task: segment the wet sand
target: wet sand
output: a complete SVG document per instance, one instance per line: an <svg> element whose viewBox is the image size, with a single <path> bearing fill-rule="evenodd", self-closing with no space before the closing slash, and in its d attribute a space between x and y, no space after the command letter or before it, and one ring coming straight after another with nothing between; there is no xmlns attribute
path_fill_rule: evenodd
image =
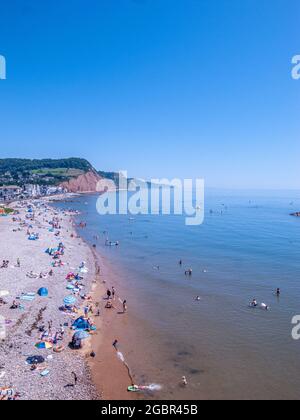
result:
<svg viewBox="0 0 300 420"><path fill-rule="evenodd" d="M110 272L109 262L99 255L99 253L92 249L96 267L99 266L101 270L99 275L96 274L96 282L93 286L93 300L99 302L100 317L94 316L94 320L99 333L94 335L91 340L90 347L96 354L95 359L89 359L89 364L92 374L92 379L104 400L133 400L139 396L127 391L128 386L132 385L132 381L126 367L122 361L117 357L117 353L112 344L120 336L120 331L128 328L128 321L127 314L121 314L122 306L117 295L113 303L116 309L106 309L105 305L107 301L106 296L107 289L112 287L112 280Z"/></svg>

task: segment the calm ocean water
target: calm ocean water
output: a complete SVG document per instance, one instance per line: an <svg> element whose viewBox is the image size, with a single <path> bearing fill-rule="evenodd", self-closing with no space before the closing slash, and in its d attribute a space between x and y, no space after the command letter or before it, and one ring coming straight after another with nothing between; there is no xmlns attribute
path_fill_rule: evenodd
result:
<svg viewBox="0 0 300 420"><path fill-rule="evenodd" d="M211 190L206 192L206 212L204 224L197 227L186 227L182 216L136 216L133 221L127 216L100 216L96 211L96 196L81 197L70 203L59 203L58 207L75 208L83 213L77 219L87 221L87 228L80 233L91 243L95 243L94 235L99 235L97 249L111 261L114 284L122 298L128 299L129 320L119 338L124 353L138 383L160 383L164 388L153 398L185 398L189 399L208 398L300 398L300 341L294 341L291 336L293 315L300 314L300 219L289 216L292 211L300 211L300 192L253 191L237 192ZM254 298L271 306L270 312L249 308L248 304ZM108 232L109 239L121 241L119 247L106 247L104 230ZM187 376L189 384L185 389L180 386L181 375ZM190 267L194 270L192 277L186 277L183 270ZM277 287L281 287L282 295L279 300L274 293ZM193 299L198 295L202 296L199 303ZM181 258L184 262L181 268L178 263Z"/></svg>

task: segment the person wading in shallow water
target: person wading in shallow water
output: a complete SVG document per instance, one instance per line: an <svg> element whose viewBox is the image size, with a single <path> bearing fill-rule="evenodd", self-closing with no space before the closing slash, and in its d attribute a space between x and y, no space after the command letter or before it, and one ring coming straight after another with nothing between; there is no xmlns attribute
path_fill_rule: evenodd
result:
<svg viewBox="0 0 300 420"><path fill-rule="evenodd" d="M125 299L123 302L123 313L126 313L127 311L127 302Z"/></svg>

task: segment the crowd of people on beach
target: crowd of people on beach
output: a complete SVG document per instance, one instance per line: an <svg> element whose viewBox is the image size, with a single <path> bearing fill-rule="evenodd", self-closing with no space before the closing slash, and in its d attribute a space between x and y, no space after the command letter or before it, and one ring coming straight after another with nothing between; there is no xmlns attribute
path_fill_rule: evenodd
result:
<svg viewBox="0 0 300 420"><path fill-rule="evenodd" d="M124 315L127 311L127 300L116 299L117 293L115 288L108 289L106 296L98 298L84 290L86 286L85 276L89 275L89 269L85 262L81 262L76 271L67 273L65 278L67 290L69 294L66 298L62 295L62 306L56 309L65 314L66 321L55 326L51 318L46 322L40 321L36 326L38 334L36 337L37 343L32 346L39 350L50 350L57 354L70 350L80 349L84 350L90 346L85 346L85 341L93 335L97 328L93 316L101 316L100 304L103 298L103 309L113 309L117 302L121 301ZM19 232L25 229L27 239L37 240L41 237L41 233L34 233L34 229L45 227L56 238L60 239L62 230L60 212L43 203L35 204L21 201L18 205L19 211L11 218L15 227L12 232ZM38 288L38 281L57 277L55 269L62 269L69 264L64 261L66 248L61 240L56 247L43 250L49 257L51 269L37 272L32 270L26 273L27 279L36 279ZM41 287L41 293L24 293L13 298L9 306L10 310L16 311L20 310L27 311L26 303L30 304L38 295L46 297L51 296L51 290ZM33 355L25 359L31 372L37 372L43 377L48 376L50 372L47 366L47 360L53 359L50 354L46 357ZM12 388L0 387L0 399L18 399L21 394ZM10 260L3 260L0 269L9 269ZM74 371L70 373L74 380L72 386L76 386L78 382L78 376ZM0 296L0 305L8 305L8 299ZM14 267L21 268L21 261L19 257ZM98 264L96 270L96 276L100 275L101 270ZM71 232L69 237L77 239L78 235ZM94 358L97 354L92 350L89 355ZM25 217L21 217L21 211L25 212ZM86 223L82 223L81 228L85 227ZM66 211L61 213L65 215Z"/></svg>

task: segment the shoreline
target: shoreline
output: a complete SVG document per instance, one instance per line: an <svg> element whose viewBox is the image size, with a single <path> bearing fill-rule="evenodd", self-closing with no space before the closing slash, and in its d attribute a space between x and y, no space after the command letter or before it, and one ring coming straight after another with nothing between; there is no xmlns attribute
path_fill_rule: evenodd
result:
<svg viewBox="0 0 300 420"><path fill-rule="evenodd" d="M128 386L133 385L127 369L122 361L118 358L113 346L113 342L118 336L121 326L118 324L116 315L121 314L116 310L111 310L105 309L107 288L112 286L111 270L107 259L102 255L89 243L81 236L78 228L74 227L76 225L75 218L77 216L72 216L73 227L76 233L81 239L90 252L93 257L94 267L94 277L89 294L92 296L92 301L97 309L100 308L100 317L91 315L98 331L90 337L88 344L88 351L86 351L84 356L91 372L91 378L103 400L133 400L138 398L137 394L128 392ZM88 357L92 350L95 354L94 358ZM58 201L64 201L63 197ZM97 272L100 267L100 273Z"/></svg>

